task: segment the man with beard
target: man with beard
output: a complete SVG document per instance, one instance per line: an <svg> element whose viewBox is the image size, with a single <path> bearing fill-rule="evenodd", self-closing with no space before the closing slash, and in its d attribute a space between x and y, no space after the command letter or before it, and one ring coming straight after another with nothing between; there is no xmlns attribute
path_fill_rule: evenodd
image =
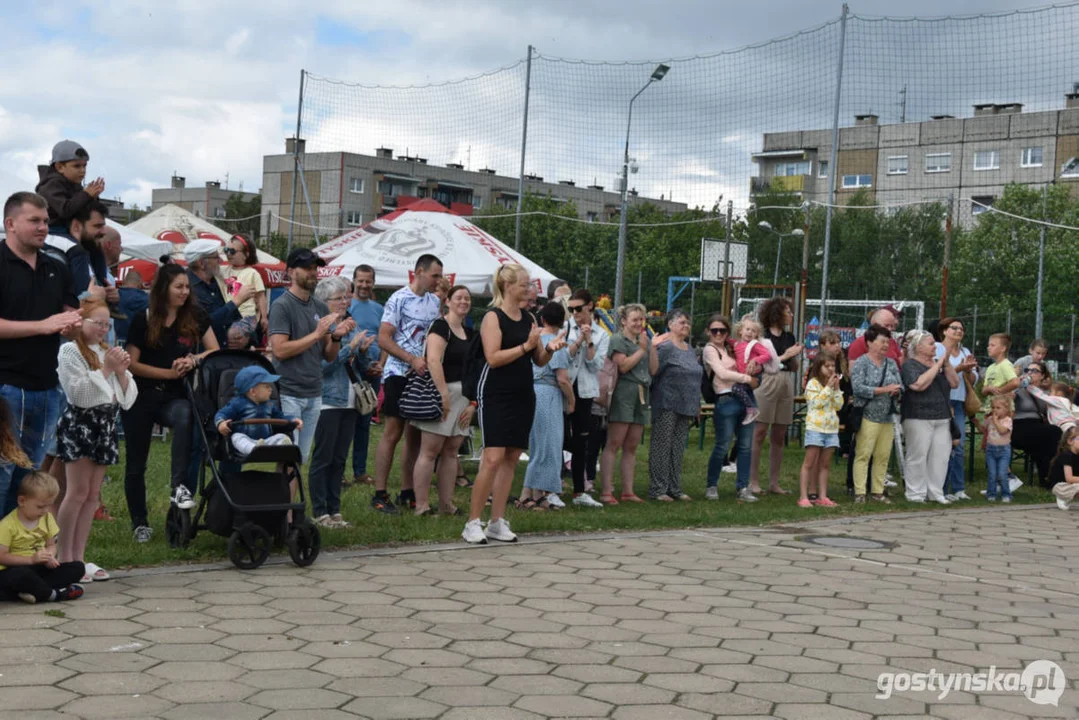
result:
<svg viewBox="0 0 1079 720"><path fill-rule="evenodd" d="M4 223L6 238L0 245L0 357L0 396L6 400L13 420L12 428L30 462L37 468L44 458L49 431L54 432L59 419L59 401L57 368L60 334L73 332L82 324L70 268L42 252L48 231L48 211L45 199L33 193L19 192L7 199L4 206ZM9 461L0 466L0 501L4 515L14 507L18 485L30 469L16 467Z"/></svg>
<svg viewBox="0 0 1079 720"><path fill-rule="evenodd" d="M254 287L249 285L240 286L230 298L225 282L220 276L220 261L219 254L223 246L212 240L195 240L186 245L183 252L184 258L188 265L187 274L192 292L200 306L210 316L211 326L220 346L225 348L228 338L228 329L235 322L241 319L238 307L251 298L255 292Z"/></svg>
<svg viewBox="0 0 1079 720"><path fill-rule="evenodd" d="M69 235L76 243L65 252L75 285L76 293L80 295L89 291L91 284L99 288L109 288L105 298L107 302L114 303L119 299L115 287L109 287L107 261L101 246L105 228L108 208L97 200L93 200L77 211L70 221L68 227Z"/></svg>
<svg viewBox="0 0 1079 720"><path fill-rule="evenodd" d="M383 367L383 354L379 347L377 340L384 307L374 299L373 290L375 279L375 269L369 265L361 264L356 267L353 278L354 295L349 308L349 315L355 322L358 330L366 332L377 339L368 348L366 362L365 377L376 393L380 390ZM372 477L367 473L367 462L372 414L358 416L355 427L353 445L353 483L370 484L374 482Z"/></svg>
<svg viewBox="0 0 1079 720"><path fill-rule="evenodd" d="M322 360L333 361L338 354L341 338L355 327L355 322L330 313L327 305L311 296L318 282L318 268L326 263L307 248L296 248L287 255L286 265L291 281L290 287L271 305L269 316L269 338L275 367L280 378L279 385L281 407L286 417L299 418L304 422L297 441L304 463L308 460L321 409L322 383Z"/></svg>

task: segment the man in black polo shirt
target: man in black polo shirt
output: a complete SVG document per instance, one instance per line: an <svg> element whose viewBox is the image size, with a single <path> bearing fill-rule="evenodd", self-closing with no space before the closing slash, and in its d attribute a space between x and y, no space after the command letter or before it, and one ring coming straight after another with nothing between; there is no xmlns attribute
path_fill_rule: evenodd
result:
<svg viewBox="0 0 1079 720"><path fill-rule="evenodd" d="M59 422L59 399L57 370L60 335L73 332L82 324L71 272L65 265L41 252L48 232L48 213L46 201L40 195L21 191L8 198L4 206L5 241L0 244L0 284L0 394L8 403L12 416L9 420L24 450L36 468L44 458L46 434ZM15 507L17 488L27 471L8 463L0 465L0 500L5 514Z"/></svg>

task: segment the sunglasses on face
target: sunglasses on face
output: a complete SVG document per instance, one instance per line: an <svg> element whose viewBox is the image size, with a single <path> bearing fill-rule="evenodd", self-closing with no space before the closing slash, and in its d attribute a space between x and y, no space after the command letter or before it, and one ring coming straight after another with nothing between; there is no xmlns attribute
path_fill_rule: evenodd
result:
<svg viewBox="0 0 1079 720"><path fill-rule="evenodd" d="M230 257L242 251L240 251L234 248L227 248L223 250L225 254Z"/></svg>
<svg viewBox="0 0 1079 720"><path fill-rule="evenodd" d="M961 326L956 325L952 325L947 328L950 330L960 332L965 332L965 329Z"/></svg>
<svg viewBox="0 0 1079 720"><path fill-rule="evenodd" d="M567 308L572 312L576 313L584 310L585 305L572 305Z"/></svg>
<svg viewBox="0 0 1079 720"><path fill-rule="evenodd" d="M724 335L729 333L729 328L722 327L720 328L709 328L710 334L714 336Z"/></svg>

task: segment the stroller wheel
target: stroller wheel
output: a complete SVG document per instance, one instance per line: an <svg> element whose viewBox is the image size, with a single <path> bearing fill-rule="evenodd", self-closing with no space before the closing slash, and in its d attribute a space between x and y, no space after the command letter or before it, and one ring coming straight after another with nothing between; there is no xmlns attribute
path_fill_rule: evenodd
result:
<svg viewBox="0 0 1079 720"><path fill-rule="evenodd" d="M238 568L247 570L256 568L262 565L270 554L272 540L268 532L260 526L254 523L247 522L233 532L228 541L228 555L230 559Z"/></svg>
<svg viewBox="0 0 1079 720"><path fill-rule="evenodd" d="M166 520L166 539L169 546L175 549L185 549L193 536L191 529L191 518L189 510L183 510L171 503Z"/></svg>
<svg viewBox="0 0 1079 720"><path fill-rule="evenodd" d="M321 538L318 526L311 519L305 519L302 524L295 526L289 531L286 541L290 557L297 566L306 567L314 563L318 556L321 548Z"/></svg>

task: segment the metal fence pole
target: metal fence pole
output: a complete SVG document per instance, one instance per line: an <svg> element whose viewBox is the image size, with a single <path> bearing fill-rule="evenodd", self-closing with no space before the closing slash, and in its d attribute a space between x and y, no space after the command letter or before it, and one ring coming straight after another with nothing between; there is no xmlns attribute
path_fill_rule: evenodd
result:
<svg viewBox="0 0 1079 720"><path fill-rule="evenodd" d="M723 289L723 298L721 305L727 317L730 317L731 309L731 298L733 289L730 274L730 244L732 240L733 200L728 200L726 219L726 223L723 276L724 276Z"/></svg>
<svg viewBox="0 0 1079 720"><path fill-rule="evenodd" d="M974 340L972 346L972 350L975 354L977 353L976 348L978 341L977 327L978 315L978 307L977 303L974 307L973 318L973 334Z"/></svg>
<svg viewBox="0 0 1079 720"><path fill-rule="evenodd" d="M304 83L305 77L305 70L301 69L301 76L300 80L296 130L293 140L293 146L294 166L289 218L289 228L288 235L287 250L291 251L292 245L294 224L293 224L297 190L297 177L299 162L299 149L301 125Z"/></svg>
<svg viewBox="0 0 1079 720"><path fill-rule="evenodd" d="M639 271L638 276L637 299L636 301L638 304L641 303L642 290L642 283L643 271Z"/></svg>
<svg viewBox="0 0 1079 720"><path fill-rule="evenodd" d="M1036 302L1036 317L1035 338L1043 338L1043 304L1042 300L1043 294L1044 262L1046 231L1046 225L1042 223L1039 236L1038 274L1037 279ZM1042 221L1047 220L1047 200L1049 184L1043 185L1043 196Z"/></svg>
<svg viewBox="0 0 1079 720"><path fill-rule="evenodd" d="M944 255L942 271L942 283L940 309L940 319L947 317L947 302L949 269L952 239L953 221L954 193L949 193L948 200L947 213L945 223L945 236Z"/></svg>
<svg viewBox="0 0 1079 720"><path fill-rule="evenodd" d="M585 270L584 283L584 288L588 288L589 286L590 266L586 266Z"/></svg>
<svg viewBox="0 0 1079 720"><path fill-rule="evenodd" d="M832 145L829 164L828 206L826 212L822 269L822 281L820 297L820 323L823 328L826 321L826 309L831 227L836 184L838 173L837 162L839 142L839 123L847 17L849 12L848 4L843 3L840 21L840 36L838 57L833 120Z"/></svg>
<svg viewBox="0 0 1079 720"><path fill-rule="evenodd" d="M533 46L529 45L526 66L526 71L521 152L517 208L517 215L515 221L515 230L514 249L519 250L520 246L522 227L522 219L524 192L524 182L526 155L526 148L528 124L531 66L533 50Z"/></svg>

